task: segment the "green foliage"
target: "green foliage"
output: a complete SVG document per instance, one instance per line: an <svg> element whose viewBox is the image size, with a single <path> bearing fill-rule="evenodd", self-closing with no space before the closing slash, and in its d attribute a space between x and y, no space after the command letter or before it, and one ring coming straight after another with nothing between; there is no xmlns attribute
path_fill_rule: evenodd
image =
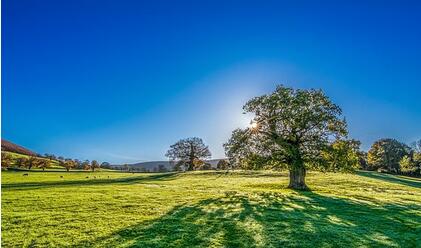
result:
<svg viewBox="0 0 421 248"><path fill-rule="evenodd" d="M222 159L218 161L217 166L217 170L226 170L230 169L230 164L227 160L223 159Z"/></svg>
<svg viewBox="0 0 421 248"><path fill-rule="evenodd" d="M400 166L400 170L405 173L412 174L413 174L418 170L418 166L416 162L413 160L411 156L406 155L400 160L399 164Z"/></svg>
<svg viewBox="0 0 421 248"><path fill-rule="evenodd" d="M201 163L206 159L212 157L209 148L204 143L202 139L195 137L192 138L182 139L170 146L170 148L167 152L165 156L169 158L169 159L173 161L177 161L178 166L180 167L184 166L190 171L201 166Z"/></svg>
<svg viewBox="0 0 421 248"><path fill-rule="evenodd" d="M352 172L359 168L360 166L359 150L360 142L355 140L337 140L331 144L326 150L322 152L323 158L323 162L320 167L325 171L333 171Z"/></svg>
<svg viewBox="0 0 421 248"><path fill-rule="evenodd" d="M320 90L309 90L293 89L279 85L273 93L254 98L247 102L243 108L246 113L254 114L253 125L248 129L240 129L234 130L232 136L224 146L227 156L235 167L264 168L268 164L281 167L287 165L291 173L291 187L298 189L306 187L304 180L306 169L310 167L315 169L325 170L333 166L326 166L325 155L331 144L331 139L338 140L347 136L346 122L341 117L341 109L330 101L328 97ZM334 168L341 167L337 163Z"/></svg>
<svg viewBox="0 0 421 248"><path fill-rule="evenodd" d="M368 152L367 160L369 165L371 169L384 169L388 171L397 173L400 171L400 167L399 163L404 156L410 154L410 148L406 145L394 139L381 139L377 141L373 144Z"/></svg>
<svg viewBox="0 0 421 248"><path fill-rule="evenodd" d="M372 172L353 174L309 172L307 176L308 183L312 185L311 193L287 189L288 173L262 171L200 172L153 174L142 173L136 174L116 172L29 172L29 176L22 177L22 172L5 172L1 173L2 193L2 247L200 247L402 247L419 247L421 243L419 228L421 221L421 180Z"/></svg>
<svg viewBox="0 0 421 248"><path fill-rule="evenodd" d="M106 162L102 162L100 166L102 168L108 169L112 169L112 167L110 163Z"/></svg>

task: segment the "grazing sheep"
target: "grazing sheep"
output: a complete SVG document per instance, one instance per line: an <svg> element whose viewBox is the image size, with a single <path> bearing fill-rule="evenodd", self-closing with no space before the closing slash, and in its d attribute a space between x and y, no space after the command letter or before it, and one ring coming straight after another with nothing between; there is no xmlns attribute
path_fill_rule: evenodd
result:
<svg viewBox="0 0 421 248"><path fill-rule="evenodd" d="M63 176L60 176L60 178L63 178Z"/></svg>
<svg viewBox="0 0 421 248"><path fill-rule="evenodd" d="M23 176L28 176L29 174L28 173L24 173Z"/></svg>

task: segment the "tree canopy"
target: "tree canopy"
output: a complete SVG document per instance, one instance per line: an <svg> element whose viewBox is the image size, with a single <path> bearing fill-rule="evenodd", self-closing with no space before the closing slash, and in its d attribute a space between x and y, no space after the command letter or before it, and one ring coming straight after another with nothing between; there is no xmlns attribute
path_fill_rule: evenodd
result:
<svg viewBox="0 0 421 248"><path fill-rule="evenodd" d="M350 156L354 160L353 155L349 155L349 150L355 150L355 146L348 143L334 143L347 138L347 127L340 108L335 104L320 90L311 89L307 90L289 88L281 85L272 93L253 98L245 104L243 108L246 113L250 113L254 115L251 126L246 129L234 129L232 136L224 146L228 157L233 165L240 166L246 165L255 169L267 166L274 168L288 168L290 172L290 188L299 189L306 189L305 178L307 168L326 170L331 169L338 170L347 170L354 167L353 163L332 163L332 158L330 165L326 153L333 150L337 153L337 158L343 159Z"/></svg>
<svg viewBox="0 0 421 248"><path fill-rule="evenodd" d="M373 169L378 169L380 168L392 172L398 173L400 170L400 165L399 163L404 156L409 154L411 149L406 145L394 139L388 138L384 138L386 139L381 139L377 141L373 144L368 152L367 158L369 166Z"/></svg>
<svg viewBox="0 0 421 248"><path fill-rule="evenodd" d="M202 165L203 161L204 160L211 157L211 153L208 147L204 143L202 139L197 137L191 137L193 138L182 139L175 143L176 144L171 145L165 156L169 158L170 160L177 161L177 165L180 166L182 165L186 167L187 170L194 170L198 166Z"/></svg>

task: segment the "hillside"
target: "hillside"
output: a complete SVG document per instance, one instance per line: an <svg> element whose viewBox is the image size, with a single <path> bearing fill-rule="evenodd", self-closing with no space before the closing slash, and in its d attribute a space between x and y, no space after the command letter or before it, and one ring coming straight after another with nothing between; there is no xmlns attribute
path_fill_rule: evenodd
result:
<svg viewBox="0 0 421 248"><path fill-rule="evenodd" d="M421 247L421 180L372 172L360 172L356 174L324 173L309 172L307 182L312 191L298 191L287 189L288 173L263 171L257 172L238 171L230 173L210 171L181 173L146 173L138 174L115 172L68 172L31 173L24 177L18 172L2 172L2 247L294 247Z"/></svg>
<svg viewBox="0 0 421 248"><path fill-rule="evenodd" d="M36 153L28 149L18 145L6 140L2 139L1 140L1 150L3 151L7 151L20 154L31 156L36 156Z"/></svg>

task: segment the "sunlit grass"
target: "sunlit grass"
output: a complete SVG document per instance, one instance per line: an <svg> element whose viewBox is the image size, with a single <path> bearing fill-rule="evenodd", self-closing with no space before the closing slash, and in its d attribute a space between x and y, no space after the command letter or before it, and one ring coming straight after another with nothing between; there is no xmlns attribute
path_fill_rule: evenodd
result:
<svg viewBox="0 0 421 248"><path fill-rule="evenodd" d="M2 246L7 247L53 247L184 247L188 246L209 247L350 247L416 247L421 245L421 180L392 176L370 172L361 172L357 174L309 173L307 182L313 191L301 192L286 189L288 177L286 173L272 172L207 172L152 174L138 174L111 172L65 172L31 173L27 176L22 176L22 172L2 172Z"/></svg>

